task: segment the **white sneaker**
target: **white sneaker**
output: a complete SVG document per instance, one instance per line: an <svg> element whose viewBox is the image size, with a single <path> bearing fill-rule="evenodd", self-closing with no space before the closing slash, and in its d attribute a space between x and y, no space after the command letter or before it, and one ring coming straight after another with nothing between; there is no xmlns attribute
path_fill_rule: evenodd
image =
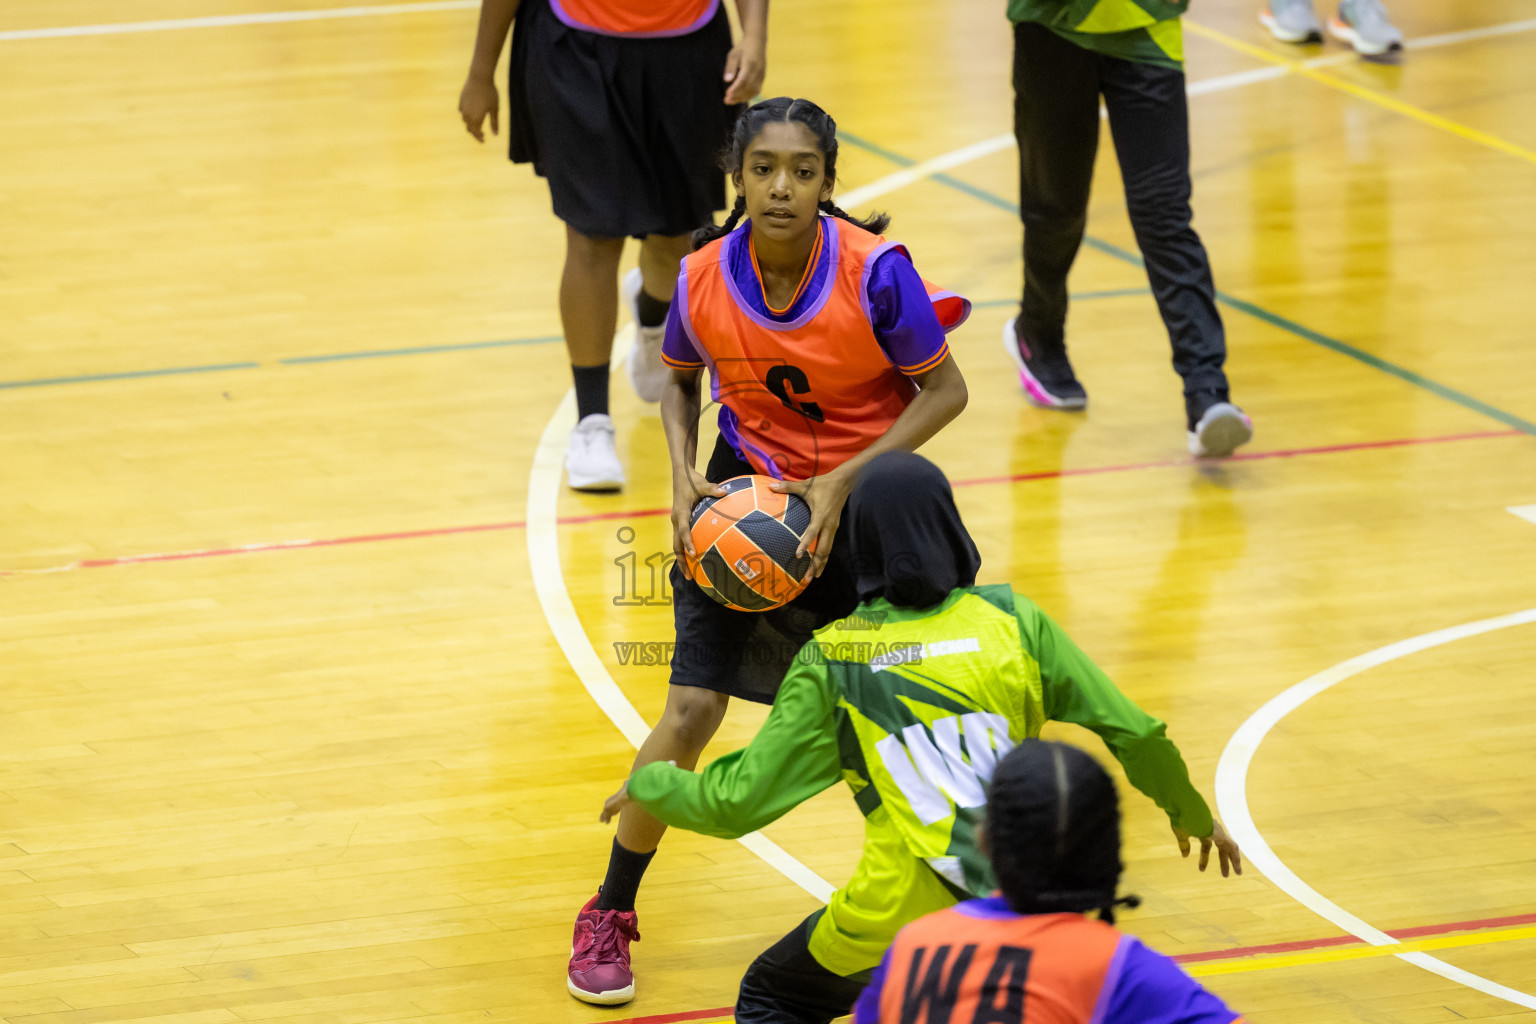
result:
<svg viewBox="0 0 1536 1024"><path fill-rule="evenodd" d="M1237 407L1229 402L1219 402L1207 408L1188 434L1188 450L1196 457L1229 457L1237 447L1251 440L1253 433L1251 419Z"/></svg>
<svg viewBox="0 0 1536 1024"><path fill-rule="evenodd" d="M615 451L615 430L612 419L607 414L591 414L581 419L569 436L565 466L570 487L579 491L607 492L620 490L624 483L624 471Z"/></svg>
<svg viewBox="0 0 1536 1024"><path fill-rule="evenodd" d="M1329 20L1329 32L1336 38L1351 45L1361 56L1378 57L1402 49L1402 33L1392 24L1381 0L1341 0L1337 15Z"/></svg>
<svg viewBox="0 0 1536 1024"><path fill-rule="evenodd" d="M638 305L639 296L643 286L643 277L639 268L634 268L625 276L622 286L622 298L635 323L635 340L627 356L628 376L639 398L646 403L655 403L660 401L671 371L661 360L661 350L665 334L665 325L646 327L640 325Z"/></svg>
<svg viewBox="0 0 1536 1024"><path fill-rule="evenodd" d="M1322 27L1317 18L1311 0L1271 0L1259 13L1259 19L1277 40L1289 43L1319 43L1323 41Z"/></svg>

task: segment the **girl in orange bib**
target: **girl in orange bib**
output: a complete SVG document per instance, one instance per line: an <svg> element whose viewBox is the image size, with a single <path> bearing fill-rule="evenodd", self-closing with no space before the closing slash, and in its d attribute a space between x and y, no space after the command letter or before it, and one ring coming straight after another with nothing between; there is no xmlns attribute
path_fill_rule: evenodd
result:
<svg viewBox="0 0 1536 1024"><path fill-rule="evenodd" d="M694 252L683 260L662 346L662 359L673 370L660 404L673 470L675 644L666 710L636 758L635 767L664 759L691 768L718 727L731 695L770 704L791 662L815 629L848 615L859 602L855 574L835 536L845 501L860 467L883 451L916 449L957 416L966 404L966 385L944 338L969 315L969 301L924 282L903 245L880 237L889 218L854 219L832 202L838 144L833 119L811 101L780 97L751 106L737 121L724 162L738 196L725 225L697 232ZM798 556L810 551L814 578L799 598L764 614L734 611L712 601L680 568L692 554L689 513L700 498L723 494L720 482L751 472L775 478L775 488L804 497L813 514ZM635 806L622 811L604 885L578 916L568 976L569 991L587 1002L618 1003L634 995L628 944L638 936L634 894L666 826ZM703 400L699 373L708 368L721 435L703 473L697 469L697 427Z"/></svg>

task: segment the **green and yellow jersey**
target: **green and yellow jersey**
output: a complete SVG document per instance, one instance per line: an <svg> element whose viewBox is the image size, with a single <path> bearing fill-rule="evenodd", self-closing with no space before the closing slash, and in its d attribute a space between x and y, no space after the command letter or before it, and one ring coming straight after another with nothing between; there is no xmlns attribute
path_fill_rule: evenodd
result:
<svg viewBox="0 0 1536 1024"><path fill-rule="evenodd" d="M1124 768L1131 783L1157 803L1175 825L1198 837L1210 834L1213 821L1164 725L1132 704L1044 612L1005 585L955 589L939 606L922 610L899 609L883 599L862 604L852 617L818 631L787 674L768 718L748 747L719 758L697 774L660 762L641 767L627 784L630 797L665 823L729 839L755 831L839 780L846 782L866 820L865 850L857 874L835 897L812 934L811 949L823 966L846 975L875 966L898 928L917 917L995 888L995 880L975 840L994 766L1021 739L1037 736L1048 719L1076 723L1099 734Z"/></svg>
<svg viewBox="0 0 1536 1024"><path fill-rule="evenodd" d="M1176 68L1182 68L1183 50L1181 18L1188 6L1188 0L1009 0L1007 11L1011 22L1038 22L1072 43L1115 58Z"/></svg>

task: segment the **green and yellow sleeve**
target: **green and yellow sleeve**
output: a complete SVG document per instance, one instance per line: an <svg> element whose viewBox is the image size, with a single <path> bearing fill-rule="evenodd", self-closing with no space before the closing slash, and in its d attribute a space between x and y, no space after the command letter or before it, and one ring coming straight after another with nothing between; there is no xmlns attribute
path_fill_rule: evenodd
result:
<svg viewBox="0 0 1536 1024"><path fill-rule="evenodd" d="M785 678L768 718L747 747L718 758L697 774L659 761L642 767L631 776L627 788L633 800L664 823L729 840L757 830L841 779L834 715L835 701L824 665L798 659Z"/></svg>

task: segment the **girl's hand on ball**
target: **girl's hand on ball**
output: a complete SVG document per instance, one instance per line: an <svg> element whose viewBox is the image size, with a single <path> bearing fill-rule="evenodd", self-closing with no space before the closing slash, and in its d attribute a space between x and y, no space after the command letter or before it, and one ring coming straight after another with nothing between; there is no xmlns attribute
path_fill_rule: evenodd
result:
<svg viewBox="0 0 1536 1024"><path fill-rule="evenodd" d="M802 481L775 481L770 486L774 491L798 495L806 501L811 511L811 520L795 553L798 558L810 551L812 557L811 578L820 577L827 563L835 534L853 482L853 477L840 469Z"/></svg>
<svg viewBox="0 0 1536 1024"><path fill-rule="evenodd" d="M693 467L687 467L685 476L674 472L674 490L671 516L673 529L674 555L685 577L692 581L691 559L697 554L693 544L691 530L691 512L698 501L708 497L722 497L726 493L723 486L711 483Z"/></svg>

